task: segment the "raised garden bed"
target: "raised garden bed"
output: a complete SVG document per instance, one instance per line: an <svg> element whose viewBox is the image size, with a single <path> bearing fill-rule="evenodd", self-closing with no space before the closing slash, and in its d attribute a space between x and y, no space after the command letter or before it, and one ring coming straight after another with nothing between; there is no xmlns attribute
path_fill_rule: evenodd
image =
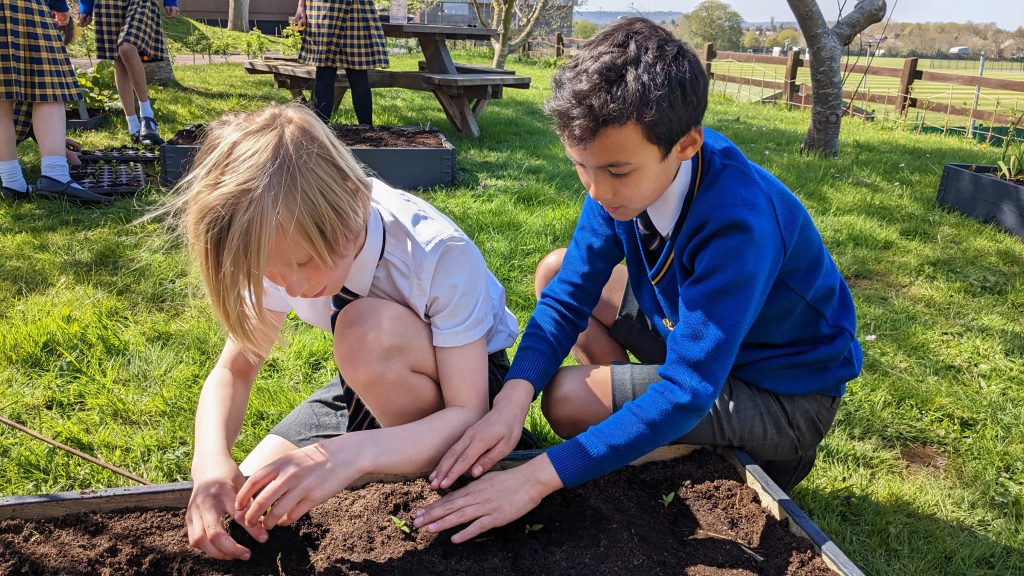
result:
<svg viewBox="0 0 1024 576"><path fill-rule="evenodd" d="M705 449L679 459L688 446L661 449L644 460L654 462L627 468L575 489L558 491L524 517L460 546L448 542L453 531L434 536L411 527L413 511L438 497L422 479L370 485L338 495L291 526L275 528L267 544L257 544L233 524L232 535L254 552L248 562L219 562L188 547L182 507L188 502L190 485L186 483L0 499L0 573L33 574L391 574L410 576L422 574L657 574L739 575L744 574L862 574L743 453L727 454L726 460ZM533 454L515 453L503 466L514 465ZM408 534L391 517L408 523Z"/></svg>
<svg viewBox="0 0 1024 576"><path fill-rule="evenodd" d="M334 131L343 142L350 147L353 154L366 168L367 174L380 179L397 188L409 190L439 186L451 186L454 182L456 166L454 146L437 130L430 128L408 127L385 127L335 126ZM192 125L180 131L160 148L161 180L165 185L173 185L190 170L192 159L198 149L198 142L202 135L203 125Z"/></svg>
<svg viewBox="0 0 1024 576"><path fill-rule="evenodd" d="M83 118L81 112L77 109L68 109L66 112L66 128L69 130L94 130L99 128L105 121L107 117L107 113L101 110L95 109L86 109L87 116Z"/></svg>
<svg viewBox="0 0 1024 576"><path fill-rule="evenodd" d="M1024 240L1024 185L1005 180L995 176L998 169L994 166L959 164L946 164L943 170L936 199L937 203L946 206L983 222L994 223Z"/></svg>

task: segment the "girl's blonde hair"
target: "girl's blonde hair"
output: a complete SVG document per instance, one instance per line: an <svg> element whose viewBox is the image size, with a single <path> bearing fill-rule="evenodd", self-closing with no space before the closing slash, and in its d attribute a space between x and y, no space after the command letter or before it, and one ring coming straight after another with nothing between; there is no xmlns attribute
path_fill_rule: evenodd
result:
<svg viewBox="0 0 1024 576"><path fill-rule="evenodd" d="M279 233L290 243L305 245L319 264L329 265L337 254L355 245L365 232L372 188L348 148L307 108L297 104L273 105L259 112L226 115L208 127L190 173L176 186L174 197L162 212L181 213L180 225L198 262L216 317L251 356L270 348L278 335L269 331L263 304L263 280L274 238Z"/></svg>

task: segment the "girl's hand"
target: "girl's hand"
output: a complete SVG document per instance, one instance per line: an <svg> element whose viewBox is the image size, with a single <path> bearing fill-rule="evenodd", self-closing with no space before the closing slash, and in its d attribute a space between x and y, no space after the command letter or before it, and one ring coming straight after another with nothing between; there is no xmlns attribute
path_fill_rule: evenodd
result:
<svg viewBox="0 0 1024 576"><path fill-rule="evenodd" d="M92 20L92 16L89 14L80 13L78 17L78 25L81 27L88 27Z"/></svg>
<svg viewBox="0 0 1024 576"><path fill-rule="evenodd" d="M67 138L66 141L66 156L70 166L80 166L81 164L80 156L81 150L81 144L73 139Z"/></svg>
<svg viewBox="0 0 1024 576"><path fill-rule="evenodd" d="M358 471L347 463L342 464L319 443L286 453L254 473L239 490L234 505L238 516L247 528L260 526L267 531L278 525L288 525L296 521L313 507L329 499L345 488L359 477Z"/></svg>
<svg viewBox="0 0 1024 576"><path fill-rule="evenodd" d="M167 16L173 18L177 16L180 12L180 8L176 6L165 6L165 12Z"/></svg>
<svg viewBox="0 0 1024 576"><path fill-rule="evenodd" d="M533 393L533 386L524 380L513 380L506 383L504 388L495 399L492 410L470 427L445 455L428 478L433 489L447 489L468 469L474 478L478 478L511 452L519 441Z"/></svg>
<svg viewBox="0 0 1024 576"><path fill-rule="evenodd" d="M294 25L299 26L305 26L307 23L307 18L306 13L303 2L299 2L293 20Z"/></svg>
<svg viewBox="0 0 1024 576"><path fill-rule="evenodd" d="M225 516L231 516L248 531L253 538L260 542L265 542L269 535L261 526L246 526L235 513L234 501L237 491L244 484L245 479L234 462L229 459L219 463L197 462L193 464L193 488L186 514L186 520L189 542L191 546L218 560L249 560L251 552L231 538L224 527Z"/></svg>

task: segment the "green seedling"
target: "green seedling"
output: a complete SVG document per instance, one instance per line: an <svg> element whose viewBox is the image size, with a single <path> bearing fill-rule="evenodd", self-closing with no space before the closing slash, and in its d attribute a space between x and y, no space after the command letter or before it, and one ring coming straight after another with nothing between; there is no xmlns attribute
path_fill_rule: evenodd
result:
<svg viewBox="0 0 1024 576"><path fill-rule="evenodd" d="M405 534L411 534L411 529L406 521L397 517L393 515L389 515L389 518L397 529Z"/></svg>
<svg viewBox="0 0 1024 576"><path fill-rule="evenodd" d="M542 524L526 524L525 526L524 533L528 534L532 532L536 532L541 530L544 525Z"/></svg>
<svg viewBox="0 0 1024 576"><path fill-rule="evenodd" d="M675 495L674 491L661 496L660 500L663 505L666 509L674 499Z"/></svg>

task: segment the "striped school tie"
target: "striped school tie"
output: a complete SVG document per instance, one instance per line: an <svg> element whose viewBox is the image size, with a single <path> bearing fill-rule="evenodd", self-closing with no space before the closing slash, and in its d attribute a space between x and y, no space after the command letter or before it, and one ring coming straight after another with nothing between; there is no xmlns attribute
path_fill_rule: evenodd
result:
<svg viewBox="0 0 1024 576"><path fill-rule="evenodd" d="M331 301L332 311L330 318L331 329L333 333L339 313L344 307L358 299L360 295L344 286L343 286L339 292L333 296Z"/></svg>
<svg viewBox="0 0 1024 576"><path fill-rule="evenodd" d="M645 210L635 218L636 225L640 233L640 239L645 259L648 267L653 268L656 264L664 247L664 238L658 231L647 211Z"/></svg>

